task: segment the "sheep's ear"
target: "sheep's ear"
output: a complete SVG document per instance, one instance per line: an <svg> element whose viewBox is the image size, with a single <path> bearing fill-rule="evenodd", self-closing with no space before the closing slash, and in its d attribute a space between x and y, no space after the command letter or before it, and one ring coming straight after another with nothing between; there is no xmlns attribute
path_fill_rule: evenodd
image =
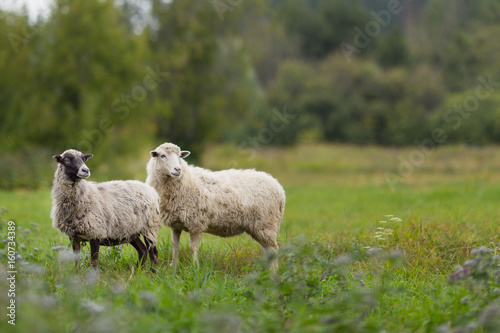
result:
<svg viewBox="0 0 500 333"><path fill-rule="evenodd" d="M53 157L54 161L56 161L58 163L62 163L63 159L60 155L54 155Z"/></svg>
<svg viewBox="0 0 500 333"><path fill-rule="evenodd" d="M155 151L151 151L150 153L151 157L157 157L158 155L159 154Z"/></svg>
<svg viewBox="0 0 500 333"><path fill-rule="evenodd" d="M190 151L181 151L180 153L180 157L182 158L186 158L187 157L191 154Z"/></svg>
<svg viewBox="0 0 500 333"><path fill-rule="evenodd" d="M93 157L93 155L91 154L87 154L83 155L83 158L82 158L84 162L88 160L88 159Z"/></svg>

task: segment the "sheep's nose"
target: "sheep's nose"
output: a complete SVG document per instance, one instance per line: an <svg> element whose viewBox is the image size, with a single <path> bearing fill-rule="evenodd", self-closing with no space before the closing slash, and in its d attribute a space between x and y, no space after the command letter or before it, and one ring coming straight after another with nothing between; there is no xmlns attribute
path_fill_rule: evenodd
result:
<svg viewBox="0 0 500 333"><path fill-rule="evenodd" d="M88 167L84 167L82 166L79 170L77 176L80 178L88 178L90 175L90 169L89 171Z"/></svg>
<svg viewBox="0 0 500 333"><path fill-rule="evenodd" d="M181 169L176 167L175 169L174 167L174 171L176 171L178 173L182 172L181 171Z"/></svg>

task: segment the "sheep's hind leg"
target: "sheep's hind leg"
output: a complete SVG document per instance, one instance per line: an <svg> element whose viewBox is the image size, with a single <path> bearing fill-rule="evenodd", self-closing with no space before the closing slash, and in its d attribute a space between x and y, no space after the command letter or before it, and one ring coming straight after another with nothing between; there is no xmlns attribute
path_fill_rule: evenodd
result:
<svg viewBox="0 0 500 333"><path fill-rule="evenodd" d="M91 264L95 271L98 271L98 261L99 253L100 241L96 239L92 239L94 240L90 240L91 256Z"/></svg>
<svg viewBox="0 0 500 333"><path fill-rule="evenodd" d="M144 237L144 241L148 252L149 254L150 260L152 264L158 264L158 251L156 245L151 245L153 244L151 241Z"/></svg>
<svg viewBox="0 0 500 333"><path fill-rule="evenodd" d="M72 239L72 246L74 255L75 267L77 273L81 272L80 271L80 245L81 245L79 240L75 239Z"/></svg>
<svg viewBox="0 0 500 333"><path fill-rule="evenodd" d="M272 272L276 272L278 269L278 261L276 257L279 247L276 238L277 238L275 234L270 234L263 232L255 234L251 236L264 248L265 251L270 251L272 257L269 268Z"/></svg>
<svg viewBox="0 0 500 333"><path fill-rule="evenodd" d="M144 238L144 242L145 242L152 266L158 264L158 251L156 245L152 245L153 243L145 237ZM152 273L156 273L156 269L153 267L151 267L151 269Z"/></svg>
<svg viewBox="0 0 500 333"><path fill-rule="evenodd" d="M190 233L190 248L192 255L194 263L198 265L198 249L201 241L202 235L202 233L200 232L198 233Z"/></svg>
<svg viewBox="0 0 500 333"><path fill-rule="evenodd" d="M138 237L133 240L129 243L137 250L138 254L138 262L137 267L142 266L144 263L146 259L147 255L147 251L146 246L141 240L139 237Z"/></svg>
<svg viewBox="0 0 500 333"><path fill-rule="evenodd" d="M172 229L172 241L173 249L172 260L170 266L172 266L176 265L179 259L179 243L182 230L174 229Z"/></svg>

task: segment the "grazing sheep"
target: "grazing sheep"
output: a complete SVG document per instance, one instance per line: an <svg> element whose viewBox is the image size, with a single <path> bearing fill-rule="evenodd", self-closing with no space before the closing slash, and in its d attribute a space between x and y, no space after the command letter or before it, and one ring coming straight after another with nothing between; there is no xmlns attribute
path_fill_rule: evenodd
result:
<svg viewBox="0 0 500 333"><path fill-rule="evenodd" d="M189 155L190 151L181 151L179 147L171 143L164 143L154 150L150 152L151 158L147 166L147 175L146 183L154 187L160 196L161 200L161 210L163 222L172 229L173 249L172 265L178 262L179 241L182 231L190 232L191 250L194 262L198 261L198 249L203 232L223 237L235 236L245 232L249 235L266 249L278 250L277 236L284 213L285 199L285 192L276 179L266 173L253 170L237 170L233 169L215 172L198 167L188 165L183 159ZM273 262L271 269L276 270L278 262Z"/></svg>
<svg viewBox="0 0 500 333"><path fill-rule="evenodd" d="M156 264L158 260L158 252L156 248L157 235L161 225L159 206L159 197L155 190L150 186L138 181L112 181L101 183L92 182L84 180L90 176L90 172L85 162L94 155L90 154L85 155L76 150L71 149L52 157L59 164L55 173L52 191L52 206L51 215L53 227L58 229L68 236L72 242L74 254L79 254L81 243L90 242L92 268L98 270L98 261L99 245L110 246L129 243L137 250L139 259L138 265L143 264L149 252L151 262ZM78 263L79 259L75 259L75 266L79 269ZM144 238L145 244L140 239L141 234Z"/></svg>

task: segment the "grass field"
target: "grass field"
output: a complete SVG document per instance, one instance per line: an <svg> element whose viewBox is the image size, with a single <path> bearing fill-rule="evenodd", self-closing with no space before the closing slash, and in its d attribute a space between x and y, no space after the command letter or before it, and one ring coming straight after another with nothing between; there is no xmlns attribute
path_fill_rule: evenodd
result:
<svg viewBox="0 0 500 333"><path fill-rule="evenodd" d="M393 188L387 182L388 172L397 175L402 158L407 160L414 150L346 146L305 145L287 149L264 149L255 155L227 146L213 147L206 152L202 165L209 168L250 167L269 172L283 184L288 197L279 239L281 246L279 271L275 276L264 269L270 260L247 235L227 240L204 234L200 251L200 266L196 267L189 261L188 238L185 233L181 239L181 255L179 267L168 267L171 251L170 231L164 227L159 238L160 263L157 275L146 269L135 269L136 252L129 244L119 248L101 248L100 277L96 278L89 267L88 245L82 253L84 266L78 276L65 249L54 251L53 246L69 246L69 240L50 226L50 190L0 192L0 205L7 210L2 216L2 258L1 283L2 319L0 326L2 332L304 332L498 332L500 314L498 266L495 255L499 252L500 230L500 153L498 148L445 147L434 151ZM7 245L7 221L16 223L17 250L22 258L17 260L16 302L16 326L9 325L6 306L10 300L6 283ZM451 284L449 276L467 260L464 271ZM137 179L145 179L145 169L137 170ZM99 162L97 156L87 164L91 168ZM487 247L478 253L470 251L482 245Z"/></svg>

